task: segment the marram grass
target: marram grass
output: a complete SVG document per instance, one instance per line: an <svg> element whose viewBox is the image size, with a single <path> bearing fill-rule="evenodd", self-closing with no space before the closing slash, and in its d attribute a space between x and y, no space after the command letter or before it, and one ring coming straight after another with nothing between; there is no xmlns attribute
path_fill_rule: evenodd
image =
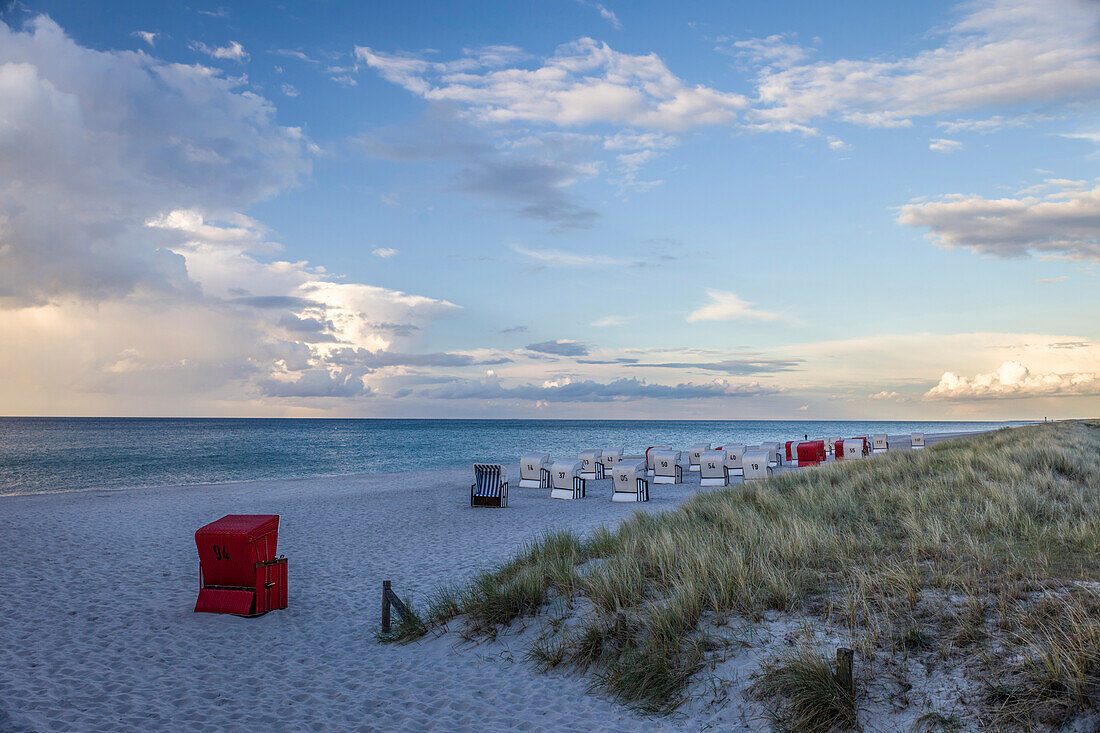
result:
<svg viewBox="0 0 1100 733"><path fill-rule="evenodd" d="M431 601L421 634L461 616L468 635L492 634L518 618L545 613L549 606L571 608L571 617L552 624L528 655L542 669L568 664L587 671L594 685L647 712L668 712L683 701L688 682L702 667L711 629L731 618L760 620L769 609L801 614L848 628L859 657L934 652L946 659L991 644L991 628L998 637L997 653L990 652L990 689L983 715L994 725L1027 728L1055 725L1087 706L1100 675L1100 616L1083 611L1100 606L1100 598L1086 581L1100 581L1100 422L1072 422L1032 426L950 440L921 451L905 451L778 475L766 481L700 493L675 510L659 514L636 514L613 531L602 529L584 539L565 531L550 533L495 570L478 575L461 588L441 589ZM767 698L792 697L781 709L790 711L800 685L824 675L812 652L801 650L798 657L773 659L764 666ZM834 704L821 704L839 727L856 723ZM1054 608L1044 615L1032 613L1038 595ZM835 691L825 687L808 699L832 700ZM961 604L929 603L930 598L965 598ZM791 677L778 673L794 666Z"/></svg>

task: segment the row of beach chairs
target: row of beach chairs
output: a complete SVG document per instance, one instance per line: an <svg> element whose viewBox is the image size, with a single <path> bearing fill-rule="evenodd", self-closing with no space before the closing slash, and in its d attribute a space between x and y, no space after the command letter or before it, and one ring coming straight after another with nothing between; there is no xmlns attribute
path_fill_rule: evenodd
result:
<svg viewBox="0 0 1100 733"><path fill-rule="evenodd" d="M548 452L532 452L522 455L520 462L519 488L550 489L552 499L580 499L586 496L587 482L612 478L613 502L643 502L649 500L650 478L653 484L682 484L685 472L699 472L701 486L728 486L735 475L746 481L763 479L772 475L774 469L784 464L803 467L814 466L827 461L829 453L838 461L865 458L872 453L889 450L889 440L885 434L875 434L869 441L867 437L841 438L819 438L805 441L767 442L752 446L736 443L713 448L709 443L697 443L685 452L660 445L649 447L643 456L624 456L622 447L582 451L576 459L569 458L552 461ZM507 507L509 483L500 464L474 464L475 482L471 486L471 506ZM909 442L910 447L919 449L925 446L924 434L912 433Z"/></svg>

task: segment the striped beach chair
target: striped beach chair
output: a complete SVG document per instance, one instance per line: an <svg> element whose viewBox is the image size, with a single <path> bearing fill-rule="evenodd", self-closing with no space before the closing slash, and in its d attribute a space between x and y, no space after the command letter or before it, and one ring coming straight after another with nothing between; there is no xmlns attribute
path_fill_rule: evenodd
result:
<svg viewBox="0 0 1100 733"><path fill-rule="evenodd" d="M474 464L475 483L471 485L471 507L507 507L508 483L504 478L503 467L499 464Z"/></svg>

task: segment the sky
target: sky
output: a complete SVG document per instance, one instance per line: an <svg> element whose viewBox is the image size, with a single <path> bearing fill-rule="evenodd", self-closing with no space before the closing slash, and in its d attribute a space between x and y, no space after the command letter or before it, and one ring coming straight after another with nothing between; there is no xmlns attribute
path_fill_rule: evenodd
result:
<svg viewBox="0 0 1100 733"><path fill-rule="evenodd" d="M43 1L0 4L0 415L45 415L748 419L1008 419L1100 416L1100 2L1092 0L891 3L745 2L364 2L88 3Z"/></svg>

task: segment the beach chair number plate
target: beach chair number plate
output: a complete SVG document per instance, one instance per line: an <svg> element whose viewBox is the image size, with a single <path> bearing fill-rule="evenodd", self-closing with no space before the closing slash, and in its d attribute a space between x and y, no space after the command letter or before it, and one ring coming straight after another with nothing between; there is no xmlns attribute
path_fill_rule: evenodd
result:
<svg viewBox="0 0 1100 733"><path fill-rule="evenodd" d="M528 471L534 471L534 465L532 464L527 464L526 468L527 468Z"/></svg>
<svg viewBox="0 0 1100 733"><path fill-rule="evenodd" d="M229 560L230 558L227 547L224 545L213 545L213 552L216 559L221 560Z"/></svg>
<svg viewBox="0 0 1100 733"><path fill-rule="evenodd" d="M628 478L627 474L623 473L624 474L620 474L619 480L622 482L627 482Z"/></svg>
<svg viewBox="0 0 1100 733"><path fill-rule="evenodd" d="M564 472L560 472L559 471L558 476L560 479L564 479L566 477L566 473Z"/></svg>
<svg viewBox="0 0 1100 733"><path fill-rule="evenodd" d="M715 469L716 467L716 465L712 462L708 462L707 467L710 469Z"/></svg>
<svg viewBox="0 0 1100 733"><path fill-rule="evenodd" d="M759 470L759 465L755 463L752 463L751 466L754 471L757 470Z"/></svg>

